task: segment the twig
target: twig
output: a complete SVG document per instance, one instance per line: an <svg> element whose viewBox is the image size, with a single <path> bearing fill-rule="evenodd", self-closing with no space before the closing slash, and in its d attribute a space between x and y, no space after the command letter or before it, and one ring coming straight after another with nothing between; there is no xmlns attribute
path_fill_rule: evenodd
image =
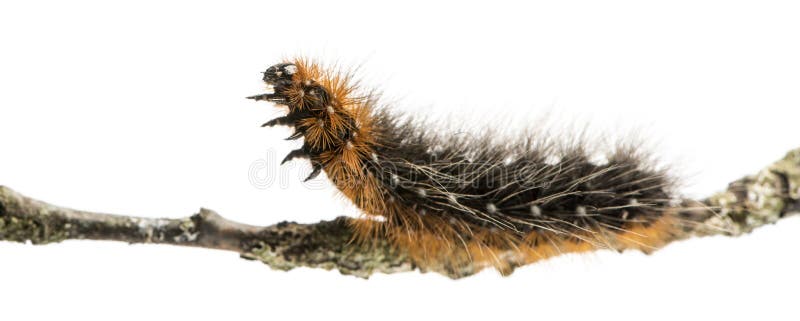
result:
<svg viewBox="0 0 800 321"><path fill-rule="evenodd" d="M0 240L42 244L55 243L70 239L81 239L180 245L234 251L244 258L262 261L274 269L287 270L301 266L338 270L342 273L366 278L376 272L391 273L415 270L417 267L405 253L392 247L385 241L377 241L372 244L362 244L351 241L353 236L345 217L313 224L301 224L285 222L266 227L258 227L229 221L213 211L204 208L190 217L177 219L159 219L86 212L56 206L24 196L7 187L0 186ZM685 218L698 223L687 226L683 234L677 235L673 241L696 236L719 235L737 236L796 212L800 209L800 148L788 153L786 157L754 175L743 178L730 184L726 191L714 195L703 201L694 202L693 209L684 212ZM453 271L446 268L428 266L428 270L456 278L478 273L482 266L469 267Z"/></svg>

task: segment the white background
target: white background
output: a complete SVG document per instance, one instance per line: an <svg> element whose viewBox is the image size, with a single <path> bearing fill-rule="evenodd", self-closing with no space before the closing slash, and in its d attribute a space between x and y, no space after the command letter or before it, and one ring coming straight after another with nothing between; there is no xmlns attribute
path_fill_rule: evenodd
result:
<svg viewBox="0 0 800 321"><path fill-rule="evenodd" d="M783 156L786 151L800 146L800 9L791 1L690 1L550 1L520 5L496 1L475 5L460 1L446 4L403 2L294 1L238 3L137 1L122 5L104 1L2 1L0 10L0 183L47 202L86 210L146 216L181 217L207 206L234 220L265 226L286 219L307 223L355 212L322 177L311 184L298 183L309 167L301 162L278 169L276 161L298 144L281 140L291 131L257 127L277 114L277 108L243 99L264 91L260 72L283 57L301 54L347 65L361 64L365 83L382 88L393 108L439 117L454 115L468 120L468 127L503 126L510 120L538 127L538 114L555 113L555 122L590 124L593 130L647 136L664 163L675 165L675 175L683 178L685 196L703 197ZM199 249L82 241L40 247L0 242L0 316L3 320L82 319L276 319L283 317L404 320L578 318L638 320L663 319L797 319L800 223L795 217L737 239L719 237L691 240L669 246L653 255L602 252L580 256L565 256L520 269L508 279L491 270L457 282L435 274L376 275L370 281L321 270L272 271L260 263L241 260L233 253ZM257 176L277 178L270 184L254 186L247 174L253 164L267 164Z"/></svg>

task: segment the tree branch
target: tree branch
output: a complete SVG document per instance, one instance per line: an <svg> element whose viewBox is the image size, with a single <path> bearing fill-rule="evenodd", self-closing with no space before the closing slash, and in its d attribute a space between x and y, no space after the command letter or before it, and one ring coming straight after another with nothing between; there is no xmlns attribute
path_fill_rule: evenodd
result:
<svg viewBox="0 0 800 321"><path fill-rule="evenodd" d="M263 228L230 221L210 210L204 209L189 217L177 219L159 219L86 212L56 206L24 196L7 187L0 186L0 240L42 244L55 243L70 239L81 239L180 245L232 251L239 253L242 258L258 260L275 269L286 270L301 266L338 270L342 273L366 278L375 272L392 273L413 270L417 268L406 254L382 240L367 245L351 242L353 235L347 223L350 218L340 217L334 220L310 224L284 222ZM693 201L692 209L684 212L685 218L697 223L688 225L682 234L676 235L672 241L698 236L719 235L738 236L766 224L773 223L800 210L800 148L788 153L786 157L755 174L730 183L726 190L701 201ZM456 271L434 267L427 269L455 278L476 274L482 267L477 266Z"/></svg>
<svg viewBox="0 0 800 321"><path fill-rule="evenodd" d="M208 209L202 209L196 214L181 219L149 218L86 212L56 206L24 196L9 188L0 186L0 240L23 242L29 241L37 245L55 243L70 239L104 240L137 243L167 244L225 250L237 252L244 258L262 261L274 269L288 270L298 266L318 267L328 269L337 268L344 274L366 277L375 272L389 273L413 270L413 266L406 257L384 242L378 242L369 246L350 242L352 235L344 217L312 224L301 224L285 222L266 227L252 226L231 221Z"/></svg>

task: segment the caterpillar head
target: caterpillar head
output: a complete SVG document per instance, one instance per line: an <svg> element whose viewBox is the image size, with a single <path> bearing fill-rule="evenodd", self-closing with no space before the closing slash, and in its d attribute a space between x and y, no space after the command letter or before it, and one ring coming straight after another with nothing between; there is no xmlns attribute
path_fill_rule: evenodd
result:
<svg viewBox="0 0 800 321"><path fill-rule="evenodd" d="M268 84L272 85L276 85L281 84L290 83L293 75L297 72L297 66L292 63L280 63L270 67L264 72L263 81Z"/></svg>
<svg viewBox="0 0 800 321"><path fill-rule="evenodd" d="M290 63L279 63L268 68L263 74L263 81L274 90L274 93L263 94L246 97L249 99L269 101L278 104L288 106L290 98L287 95L287 90L293 86L293 77L298 71L297 65Z"/></svg>

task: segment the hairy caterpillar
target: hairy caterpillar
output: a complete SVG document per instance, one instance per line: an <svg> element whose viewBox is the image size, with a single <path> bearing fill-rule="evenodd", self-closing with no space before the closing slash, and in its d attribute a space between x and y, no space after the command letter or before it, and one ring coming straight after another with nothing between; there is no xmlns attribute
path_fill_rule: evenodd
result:
<svg viewBox="0 0 800 321"><path fill-rule="evenodd" d="M296 132L287 139L305 138L302 148L290 152L282 162L300 158L309 159L314 169L306 180L315 178L322 170L341 192L363 211L365 218L350 220L358 241L367 242L376 238L385 238L408 253L420 268L436 265L455 271L466 264L495 267L502 273L514 267L563 253L589 251L601 248L651 250L659 247L681 227L681 200L670 193L674 182L664 171L651 165L635 146L620 146L608 153L604 163L592 162L590 153L579 142L563 143L544 137L525 135L512 142L500 141L489 132L482 138L436 132L422 127L411 118L377 107L378 95L358 89L351 74L326 69L314 61L296 59L271 66L264 73L263 80L274 92L247 98L272 102L288 109L287 115L266 122L263 126L285 125L294 127Z"/></svg>

